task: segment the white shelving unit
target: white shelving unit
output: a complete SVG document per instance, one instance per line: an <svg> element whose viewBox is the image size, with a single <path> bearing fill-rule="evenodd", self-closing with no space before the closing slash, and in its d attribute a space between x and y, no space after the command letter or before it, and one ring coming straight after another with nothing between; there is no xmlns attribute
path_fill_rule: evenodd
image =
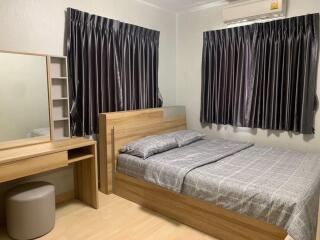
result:
<svg viewBox="0 0 320 240"><path fill-rule="evenodd" d="M47 62L48 66L48 75L50 85L49 88L50 103L51 131L51 135L53 140L71 137L70 132L70 122L69 101L68 78L67 62L67 58L64 56L48 56Z"/></svg>

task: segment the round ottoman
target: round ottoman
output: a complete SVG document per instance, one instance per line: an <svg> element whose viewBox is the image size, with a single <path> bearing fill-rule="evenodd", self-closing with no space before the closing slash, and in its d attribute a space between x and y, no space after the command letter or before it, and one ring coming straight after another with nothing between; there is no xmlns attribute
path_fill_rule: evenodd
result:
<svg viewBox="0 0 320 240"><path fill-rule="evenodd" d="M55 190L53 185L45 182L32 182L20 185L8 191L6 195L6 217L7 229L9 236L15 239L22 240L33 239L45 235L53 229L55 222Z"/></svg>

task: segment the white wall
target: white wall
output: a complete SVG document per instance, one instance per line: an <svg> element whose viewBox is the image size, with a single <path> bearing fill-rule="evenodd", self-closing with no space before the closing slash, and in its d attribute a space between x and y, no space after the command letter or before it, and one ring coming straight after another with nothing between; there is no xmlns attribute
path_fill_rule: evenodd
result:
<svg viewBox="0 0 320 240"><path fill-rule="evenodd" d="M176 93L175 84L175 67L176 61L175 54L176 50L175 45L176 33L175 26L175 14L151 7L134 0L35 0L0 0L0 49L5 50L9 50L40 53L56 55L65 55L64 47L65 19L65 11L69 7L106 17L153 29L160 31L159 86L164 99L164 105L174 105L176 101L175 97Z"/></svg>
<svg viewBox="0 0 320 240"><path fill-rule="evenodd" d="M315 130L316 134L313 136L296 135L285 132L280 132L257 129L253 129L236 128L229 126L224 126L218 127L212 124L212 128L207 127L203 128L200 123L200 102L201 80L201 65L202 43L202 35L204 31L212 30L226 27L222 21L222 6L219 6L193 12L186 13L182 13L177 16L177 81L176 85L177 93L177 104L186 106L188 127L192 129L197 129L211 136L254 142L258 144L279 146L306 151L319 151L320 141L320 115L318 110L316 115ZM288 12L288 16L295 16L318 12L320 11L320 5L319 0L289 0ZM318 74L317 94L320 96L320 74Z"/></svg>

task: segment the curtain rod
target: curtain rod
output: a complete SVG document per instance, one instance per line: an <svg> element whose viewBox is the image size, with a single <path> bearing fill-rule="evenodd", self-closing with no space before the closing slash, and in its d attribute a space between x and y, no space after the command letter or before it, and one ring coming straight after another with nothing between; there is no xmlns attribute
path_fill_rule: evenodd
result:
<svg viewBox="0 0 320 240"><path fill-rule="evenodd" d="M215 28L211 30L204 31L204 32L215 31L227 29L237 27L245 26L254 24L258 23L262 23L275 21L285 19L296 17L298 17L315 14L320 14L318 13L310 13L306 14L297 16L282 16L271 18L264 19L262 18L248 21L244 21L235 23L228 24L224 27L219 28Z"/></svg>

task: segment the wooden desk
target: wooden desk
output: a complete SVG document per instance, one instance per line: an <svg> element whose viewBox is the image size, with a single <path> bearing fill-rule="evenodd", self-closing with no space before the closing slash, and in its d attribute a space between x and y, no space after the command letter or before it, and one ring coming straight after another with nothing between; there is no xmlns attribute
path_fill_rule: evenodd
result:
<svg viewBox="0 0 320 240"><path fill-rule="evenodd" d="M75 197L93 207L94 208L98 208L98 199L97 168L96 147L96 143L95 141L82 138L74 138L70 139L56 141L32 145L26 146L3 150L0 151L0 183L56 169L68 166L73 163L74 167Z"/></svg>

